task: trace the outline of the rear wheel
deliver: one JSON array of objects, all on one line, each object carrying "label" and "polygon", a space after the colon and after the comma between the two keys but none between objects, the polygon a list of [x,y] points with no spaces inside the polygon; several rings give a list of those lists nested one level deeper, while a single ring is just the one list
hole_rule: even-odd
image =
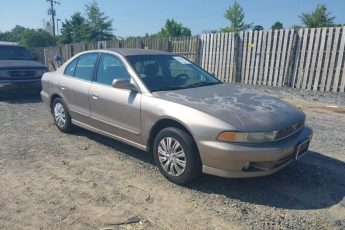
[{"label": "rear wheel", "polygon": [[193,138],[189,134],[182,130],[173,127],[169,127],[161,130],[157,135],[154,141],[154,145],[153,149],[155,161],[158,167],[161,172],[166,178],[174,183],[179,184],[186,184],[190,183],[196,179],[201,173],[201,161],[196,147]]},{"label": "rear wheel", "polygon": [[59,130],[66,133],[71,131],[72,127],[71,118],[68,111],[66,106],[61,98],[56,98],[53,103],[53,112],[54,120],[56,125]]}]

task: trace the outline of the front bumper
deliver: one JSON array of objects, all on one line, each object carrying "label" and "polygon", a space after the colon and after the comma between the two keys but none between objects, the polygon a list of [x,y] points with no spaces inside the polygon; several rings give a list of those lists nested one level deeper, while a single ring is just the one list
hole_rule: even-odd
[{"label": "front bumper", "polygon": [[17,80],[19,79],[14,80],[10,79],[6,80],[0,80],[0,85],[8,85],[13,84],[20,85],[18,84],[23,85],[21,84],[25,85],[29,85],[29,84],[33,86],[41,87],[41,80],[40,78],[38,79],[23,79]]},{"label": "front bumper", "polygon": [[242,144],[222,142],[216,140],[212,140],[200,138],[196,138],[203,166],[203,173],[219,176],[233,178],[252,177],[268,175],[280,170],[295,160],[298,147],[298,145],[309,139],[311,139],[313,134],[312,129],[306,126],[301,130],[293,135],[282,140],[270,143],[254,144]]},{"label": "front bumper", "polygon": [[49,96],[46,92],[42,90],[40,93],[41,98],[44,104],[48,107],[49,107],[50,110],[50,103]]}]

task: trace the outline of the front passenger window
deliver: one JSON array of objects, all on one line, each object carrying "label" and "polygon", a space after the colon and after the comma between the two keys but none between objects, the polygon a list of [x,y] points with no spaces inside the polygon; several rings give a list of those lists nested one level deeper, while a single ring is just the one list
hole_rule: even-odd
[{"label": "front passenger window", "polygon": [[103,54],[100,59],[99,66],[98,64],[97,78],[97,82],[107,85],[111,86],[114,79],[124,78],[129,79],[131,78],[130,75],[121,60],[113,55]]},{"label": "front passenger window", "polygon": [[96,53],[92,53],[88,54],[85,54],[79,57],[75,71],[75,72],[74,76],[77,78],[90,81],[92,80],[92,77],[94,69],[98,56],[98,54]]}]

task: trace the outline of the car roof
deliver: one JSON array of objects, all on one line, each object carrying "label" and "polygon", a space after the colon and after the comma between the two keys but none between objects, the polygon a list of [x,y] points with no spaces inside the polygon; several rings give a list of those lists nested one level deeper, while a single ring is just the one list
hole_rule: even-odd
[{"label": "car roof", "polygon": [[25,47],[17,45],[18,44],[10,44],[0,43],[0,47],[14,47],[25,48]]},{"label": "car roof", "polygon": [[109,51],[113,51],[121,54],[124,56],[128,56],[145,55],[173,55],[172,53],[165,51],[153,50],[147,49],[143,49],[125,48],[116,48],[112,49],[105,49]]}]

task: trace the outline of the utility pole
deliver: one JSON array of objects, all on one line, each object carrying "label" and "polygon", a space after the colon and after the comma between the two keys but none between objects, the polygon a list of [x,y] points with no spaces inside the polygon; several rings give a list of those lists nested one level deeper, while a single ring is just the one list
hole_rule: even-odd
[{"label": "utility pole", "polygon": [[48,15],[51,15],[52,19],[53,34],[55,37],[55,21],[56,11],[54,7],[56,4],[60,5],[60,2],[52,0],[45,0],[50,3],[50,8],[48,10]]}]

